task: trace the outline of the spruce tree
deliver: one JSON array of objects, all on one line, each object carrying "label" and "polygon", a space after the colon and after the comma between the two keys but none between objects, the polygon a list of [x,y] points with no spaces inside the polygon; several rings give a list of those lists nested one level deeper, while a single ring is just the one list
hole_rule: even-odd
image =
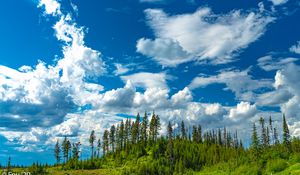
[{"label": "spruce tree", "polygon": [[96,131],[92,130],[89,138],[89,142],[91,147],[91,159],[93,159],[94,151],[94,142],[96,139],[95,132]]},{"label": "spruce tree", "polygon": [[172,169],[173,169],[174,165],[174,151],[173,136],[173,129],[170,121],[169,121],[167,129],[167,133],[168,143],[167,153],[169,160],[169,168]]},{"label": "spruce tree", "polygon": [[181,128],[181,139],[186,139],[187,137],[185,125],[183,120],[181,123],[180,130]]},{"label": "spruce tree", "polygon": [[291,147],[291,143],[289,130],[286,120],[285,114],[283,114],[283,143],[287,149],[288,148],[290,151]]},{"label": "spruce tree", "polygon": [[148,126],[148,116],[146,112],[145,112],[141,127],[141,139],[144,145],[146,144],[148,136],[147,134]]},{"label": "spruce tree", "polygon": [[109,137],[111,146],[113,153],[115,150],[115,134],[116,130],[115,125],[112,125],[110,129],[110,133]]},{"label": "spruce tree", "polygon": [[100,156],[101,143],[101,139],[99,138],[97,142],[97,158],[101,157]]},{"label": "spruce tree", "polygon": [[259,148],[260,144],[259,143],[259,139],[257,133],[257,131],[255,123],[253,123],[252,133],[251,140],[252,141],[251,144],[251,148],[254,152],[255,157],[257,158],[259,154]]},{"label": "spruce tree", "polygon": [[106,153],[108,153],[109,147],[108,149],[109,145],[109,131],[107,130],[105,130],[103,136],[103,140],[102,138],[103,142],[102,146],[103,148],[103,154],[105,157]]},{"label": "spruce tree", "polygon": [[66,163],[68,158],[68,153],[69,149],[68,151],[69,147],[68,144],[68,140],[66,136],[65,136],[61,146],[62,146],[63,155],[64,159],[64,163]]},{"label": "spruce tree", "polygon": [[57,166],[60,162],[60,155],[61,149],[60,148],[59,141],[58,139],[55,145],[54,152],[54,153],[57,164]]}]

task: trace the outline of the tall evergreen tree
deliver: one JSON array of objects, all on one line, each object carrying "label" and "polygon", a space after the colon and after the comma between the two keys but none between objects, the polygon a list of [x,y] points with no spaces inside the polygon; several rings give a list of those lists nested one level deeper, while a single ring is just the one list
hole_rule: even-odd
[{"label": "tall evergreen tree", "polygon": [[115,134],[116,130],[115,125],[112,125],[110,129],[110,133],[109,137],[111,146],[113,153],[115,150]]},{"label": "tall evergreen tree", "polygon": [[94,142],[96,139],[95,132],[96,131],[92,130],[89,138],[89,142],[91,147],[91,159],[93,159],[94,151]]},{"label": "tall evergreen tree", "polygon": [[199,142],[198,137],[199,139],[198,133],[197,126],[193,125],[192,136],[192,138],[193,142],[198,143]]},{"label": "tall evergreen tree", "polygon": [[286,147],[287,148],[290,150],[291,148],[291,143],[289,130],[286,120],[285,114],[284,113],[282,119],[283,117],[283,143]]},{"label": "tall evergreen tree", "polygon": [[257,131],[255,123],[253,123],[252,133],[251,140],[252,141],[251,144],[251,148],[254,152],[255,157],[257,158],[259,154],[259,146],[260,146],[259,142],[260,144],[259,139],[257,133]]},{"label": "tall evergreen tree", "polygon": [[173,136],[173,129],[170,121],[169,121],[167,129],[168,146],[167,150],[166,154],[167,153],[169,160],[169,168],[172,169],[173,169],[175,163],[174,160],[174,151]]},{"label": "tall evergreen tree", "polygon": [[119,148],[123,149],[124,147],[124,132],[125,126],[124,125],[124,121],[122,120],[120,124],[119,134],[120,144],[121,147]]},{"label": "tall evergreen tree", "polygon": [[186,139],[187,137],[186,130],[185,126],[184,121],[182,121],[180,126],[181,132],[181,137],[182,139]]},{"label": "tall evergreen tree", "polygon": [[147,130],[148,132],[148,124],[149,126],[148,121],[148,117],[147,112],[145,112],[142,123],[141,128],[141,140],[143,144],[146,144],[148,137]]},{"label": "tall evergreen tree", "polygon": [[274,144],[275,142],[274,137],[273,122],[271,115],[269,118],[269,124],[270,132],[269,130],[270,134],[270,144]]},{"label": "tall evergreen tree", "polygon": [[65,136],[61,146],[62,146],[63,155],[64,159],[65,164],[66,163],[68,159],[69,149],[69,143],[68,145],[69,142],[66,136]]},{"label": "tall evergreen tree", "polygon": [[197,138],[198,142],[198,143],[202,143],[202,130],[201,125],[198,125],[197,132],[198,130],[198,140]]},{"label": "tall evergreen tree", "polygon": [[125,146],[126,148],[129,142],[130,130],[130,122],[128,117],[125,122],[124,131],[124,140]]},{"label": "tall evergreen tree", "polygon": [[108,154],[109,148],[109,131],[107,130],[105,130],[103,136],[103,140],[102,138],[103,142],[102,146],[103,148],[103,155],[105,156],[107,152]]},{"label": "tall evergreen tree", "polygon": [[218,130],[218,144],[221,145],[222,145],[222,135],[220,127]]},{"label": "tall evergreen tree", "polygon": [[262,145],[264,148],[268,146],[268,139],[267,132],[265,126],[265,121],[263,117],[260,117],[259,121],[261,125],[261,141]]},{"label": "tall evergreen tree", "polygon": [[101,139],[99,138],[97,142],[97,158],[101,157],[100,156],[101,143]]},{"label": "tall evergreen tree", "polygon": [[67,162],[71,157],[71,153],[72,155],[71,148],[72,150],[72,145],[70,141],[71,140],[67,140],[67,152],[68,156],[67,157]]},{"label": "tall evergreen tree", "polygon": [[61,163],[60,162],[60,155],[61,149],[60,148],[59,141],[58,139],[55,145],[54,152],[54,153],[57,164]]}]

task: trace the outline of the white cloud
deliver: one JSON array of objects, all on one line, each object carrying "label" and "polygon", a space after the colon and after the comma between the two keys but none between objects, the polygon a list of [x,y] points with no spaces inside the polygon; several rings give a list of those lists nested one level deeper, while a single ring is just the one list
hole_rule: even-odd
[{"label": "white cloud", "polygon": [[284,68],[287,64],[295,62],[299,59],[290,57],[286,58],[273,58],[272,56],[268,55],[269,56],[265,56],[258,59],[258,66],[264,70],[267,71],[278,70]]},{"label": "white cloud", "polygon": [[300,54],[300,41],[298,41],[296,45],[291,46],[289,50],[292,52],[299,54]]},{"label": "white cloud", "polygon": [[288,0],[268,0],[272,2],[275,6],[284,4],[288,2]]},{"label": "white cloud", "polygon": [[251,43],[257,40],[265,31],[266,26],[274,20],[272,17],[266,16],[260,13],[253,12],[247,13],[242,13],[239,11],[233,11],[224,15],[213,14],[210,8],[201,8],[191,14],[184,14],[171,16],[159,9],[149,9],[145,10],[149,25],[154,31],[156,38],[153,40],[143,38],[138,41],[137,46],[137,51],[147,56],[151,57],[159,63],[165,66],[175,66],[179,64],[193,60],[200,62],[209,62],[213,64],[221,64],[233,61],[233,55],[249,45]]},{"label": "white cloud", "polygon": [[262,79],[258,80],[253,79],[251,75],[249,75],[249,69],[243,71],[235,70],[226,70],[221,72],[217,75],[207,76],[199,76],[193,79],[189,86],[189,88],[193,89],[201,87],[205,87],[211,84],[215,84],[216,83],[221,84],[225,84],[226,86],[227,87],[223,90],[230,90],[235,93],[236,97],[239,99],[249,101],[253,101],[255,97],[253,91],[258,90],[262,88],[272,88],[272,84],[271,80],[266,79]]},{"label": "white cloud", "polygon": [[137,52],[139,52],[150,57],[152,57],[156,59],[159,63],[159,64],[169,66],[175,66],[178,64],[186,62],[192,60],[192,55],[191,55],[184,50],[183,49],[177,41],[174,41],[170,39],[164,39],[158,38],[154,40],[142,38],[138,40],[137,45]]},{"label": "white cloud", "polygon": [[170,77],[164,73],[155,73],[143,72],[139,72],[141,73],[137,73],[125,76],[121,76],[121,79],[125,82],[127,82],[129,79],[133,85],[139,87],[141,87],[145,89],[150,88],[155,88],[168,89],[168,86],[166,80],[169,79],[170,79]]},{"label": "white cloud", "polygon": [[46,14],[50,15],[50,14],[55,16],[57,15],[61,15],[60,7],[60,3],[59,3],[55,0],[40,0],[39,3],[38,7],[40,7],[44,6],[45,8],[45,10]]},{"label": "white cloud", "polygon": [[257,110],[255,105],[252,105],[248,102],[239,102],[241,103],[237,104],[236,108],[234,108],[230,109],[229,115],[228,117],[233,120],[236,121],[240,120],[244,120],[248,119],[256,114]]},{"label": "white cloud", "polygon": [[191,102],[193,99],[192,93],[187,86],[183,90],[179,91],[171,97],[171,100],[174,106],[180,106],[184,105],[188,102]]},{"label": "white cloud", "polygon": [[116,76],[125,74],[126,73],[131,70],[125,66],[121,65],[123,64],[116,63],[114,64],[116,68],[116,71],[115,69],[114,73]]}]

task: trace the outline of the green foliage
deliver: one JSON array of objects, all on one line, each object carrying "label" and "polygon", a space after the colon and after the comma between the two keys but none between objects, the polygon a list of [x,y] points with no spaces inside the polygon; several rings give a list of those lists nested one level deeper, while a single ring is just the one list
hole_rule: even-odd
[{"label": "green foliage", "polygon": [[276,159],[268,161],[267,166],[267,171],[273,173],[274,173],[282,171],[288,167],[288,162],[287,164],[286,160],[280,159]]},{"label": "green foliage", "polygon": [[[136,120],[132,122],[128,117],[125,122],[123,121],[116,125],[112,125],[110,130],[105,130],[102,139],[102,143],[99,137],[97,144],[97,153],[99,155],[86,160],[80,160],[79,155],[79,150],[80,143],[72,144],[72,153],[71,150],[70,141],[65,137],[62,143],[62,150],[65,160],[60,169],[67,170],[118,169],[118,174],[145,174],[149,175],[172,174],[219,174],[246,175],[297,172],[287,167],[290,165],[300,163],[300,139],[296,138],[290,138],[288,126],[284,115],[283,120],[282,142],[279,142],[277,130],[273,125],[271,116],[266,124],[263,117],[258,121],[261,126],[257,129],[255,123],[253,123],[251,138],[251,144],[249,148],[244,148],[242,142],[238,137],[238,132],[236,131],[232,134],[230,130],[220,128],[202,131],[201,126],[186,126],[183,121],[176,125],[180,128],[174,128],[174,123],[169,122],[165,129],[166,135],[158,137],[161,128],[159,116],[153,113],[149,123],[146,112],[142,121],[138,113]],[[92,131],[90,139],[91,147],[96,139]],[[68,152],[71,152],[73,156],[68,160]],[[101,146],[103,153],[102,157],[99,157]],[[192,128],[191,132],[185,128]],[[192,134],[191,138],[187,136]]]}]

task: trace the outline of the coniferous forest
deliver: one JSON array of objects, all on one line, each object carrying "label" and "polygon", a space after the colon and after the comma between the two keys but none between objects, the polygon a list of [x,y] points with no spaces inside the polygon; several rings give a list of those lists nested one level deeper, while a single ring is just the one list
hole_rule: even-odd
[{"label": "coniferous forest", "polygon": [[[292,164],[300,163],[300,140],[297,138],[291,138],[285,115],[282,116],[282,126],[281,130],[273,126],[273,122],[272,117],[265,118],[261,117],[257,123],[252,123],[252,128],[250,145],[244,145],[241,138],[238,137],[238,131],[229,131],[226,127],[209,130],[204,130],[201,125],[195,125],[191,127],[187,127],[183,121],[175,128],[175,123],[169,122],[167,128],[162,128],[159,116],[153,112],[152,116],[148,117],[146,112],[142,118],[139,113],[134,120],[128,118],[104,131],[102,136],[96,137],[95,131],[91,131],[89,139],[90,149],[90,158],[86,159],[80,158],[81,152],[81,142],[71,143],[67,137],[60,141],[57,141],[54,148],[54,155],[57,162],[53,167],[62,171],[75,170],[115,169],[108,174],[199,174],[268,174],[282,172]],[[32,165],[30,170],[37,174],[46,173],[48,169],[44,166],[37,163]]]}]

